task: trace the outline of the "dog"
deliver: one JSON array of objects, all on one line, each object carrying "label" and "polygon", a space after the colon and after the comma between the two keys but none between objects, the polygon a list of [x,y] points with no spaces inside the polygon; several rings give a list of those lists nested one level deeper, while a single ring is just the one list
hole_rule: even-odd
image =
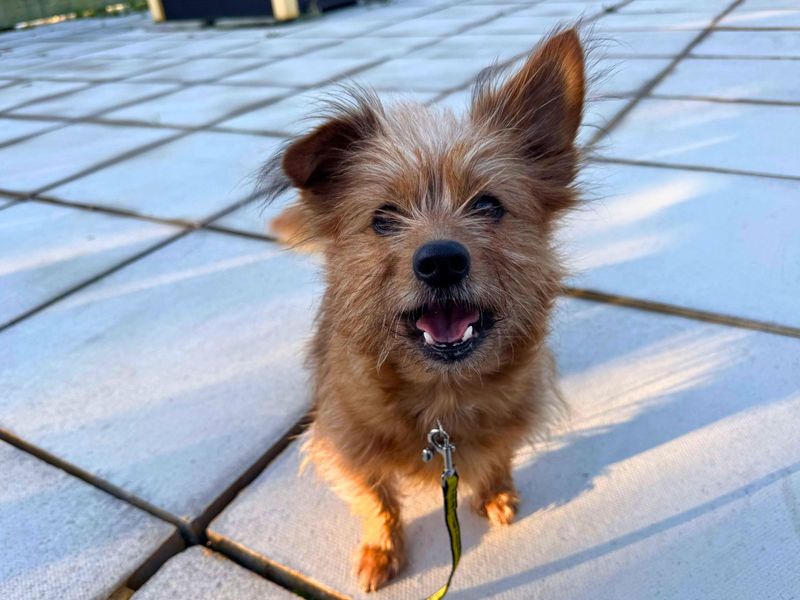
[{"label": "dog", "polygon": [[324,253],[326,284],[310,354],[313,389],[313,418],[303,447],[308,460],[363,520],[363,540],[356,559],[356,574],[363,590],[375,591],[402,570],[405,560],[400,490],[410,482],[439,485],[442,466],[420,460],[427,433],[440,421],[455,445],[458,471],[472,494],[472,508],[496,525],[510,524],[520,501],[512,476],[512,460],[518,447],[541,430],[561,402],[553,359],[545,345],[550,313],[562,286],[563,270],[552,238],[559,218],[577,202],[576,178],[581,156],[575,142],[583,111],[586,84],[584,50],[576,29],[557,31],[537,45],[514,73],[491,67],[479,75],[466,116],[406,103],[385,107],[372,91],[354,87],[330,102],[323,121],[310,132],[290,141],[265,168],[266,194],[274,196],[293,186],[299,197],[273,224],[282,240],[291,244],[311,244]]}]

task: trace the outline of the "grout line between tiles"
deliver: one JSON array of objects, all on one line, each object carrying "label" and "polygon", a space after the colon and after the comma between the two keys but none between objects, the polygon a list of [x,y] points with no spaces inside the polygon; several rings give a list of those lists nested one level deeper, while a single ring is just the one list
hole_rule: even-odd
[{"label": "grout line between tiles", "polygon": [[800,106],[800,99],[796,101],[769,100],[750,98],[725,98],[712,96],[658,93],[648,95],[648,99],[686,100],[702,101],[709,102],[727,104],[741,104],[771,106],[781,106],[796,107]]},{"label": "grout line between tiles", "polygon": [[614,157],[607,157],[600,155],[593,155],[590,160],[599,163],[631,165],[678,170],[685,170],[699,172],[707,172],[734,175],[757,177],[793,181],[800,181],[800,175],[795,175],[775,174],[708,166],[676,163],[664,163],[652,161],[630,159]]},{"label": "grout line between tiles", "polygon": [[635,298],[571,286],[564,286],[562,294],[565,296],[649,312],[685,318],[705,322],[768,333],[787,337],[800,338],[800,328],[783,325],[696,309],[687,308],[666,303]]}]

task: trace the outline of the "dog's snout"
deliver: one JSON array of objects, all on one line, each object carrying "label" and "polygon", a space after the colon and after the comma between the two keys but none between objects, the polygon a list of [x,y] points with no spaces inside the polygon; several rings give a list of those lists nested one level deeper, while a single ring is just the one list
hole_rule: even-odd
[{"label": "dog's snout", "polygon": [[468,275],[470,266],[470,254],[462,244],[452,240],[436,240],[425,244],[418,248],[413,257],[413,269],[416,276],[419,280],[435,288],[444,288],[459,283]]}]

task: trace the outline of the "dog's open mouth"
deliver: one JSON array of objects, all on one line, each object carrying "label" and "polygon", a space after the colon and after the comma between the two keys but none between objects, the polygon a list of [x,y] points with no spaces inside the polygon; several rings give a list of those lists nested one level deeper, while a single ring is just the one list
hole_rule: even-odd
[{"label": "dog's open mouth", "polygon": [[467,357],[485,337],[487,331],[494,324],[491,314],[476,307],[449,301],[427,304],[411,314],[413,335],[420,341],[426,353],[434,359],[449,362],[461,360]]}]

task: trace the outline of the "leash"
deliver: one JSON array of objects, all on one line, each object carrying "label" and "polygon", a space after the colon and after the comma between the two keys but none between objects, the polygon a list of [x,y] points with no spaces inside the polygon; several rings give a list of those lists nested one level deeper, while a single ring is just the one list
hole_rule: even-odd
[{"label": "leash", "polygon": [[448,434],[437,420],[437,426],[428,433],[429,446],[422,451],[422,460],[429,463],[434,457],[434,450],[443,456],[444,466],[441,478],[441,482],[443,493],[445,521],[449,536],[452,559],[452,567],[446,583],[426,599],[429,600],[441,600],[447,594],[461,556],[461,535],[457,512],[457,492],[459,477],[453,463],[452,455],[456,447],[450,443]]}]

